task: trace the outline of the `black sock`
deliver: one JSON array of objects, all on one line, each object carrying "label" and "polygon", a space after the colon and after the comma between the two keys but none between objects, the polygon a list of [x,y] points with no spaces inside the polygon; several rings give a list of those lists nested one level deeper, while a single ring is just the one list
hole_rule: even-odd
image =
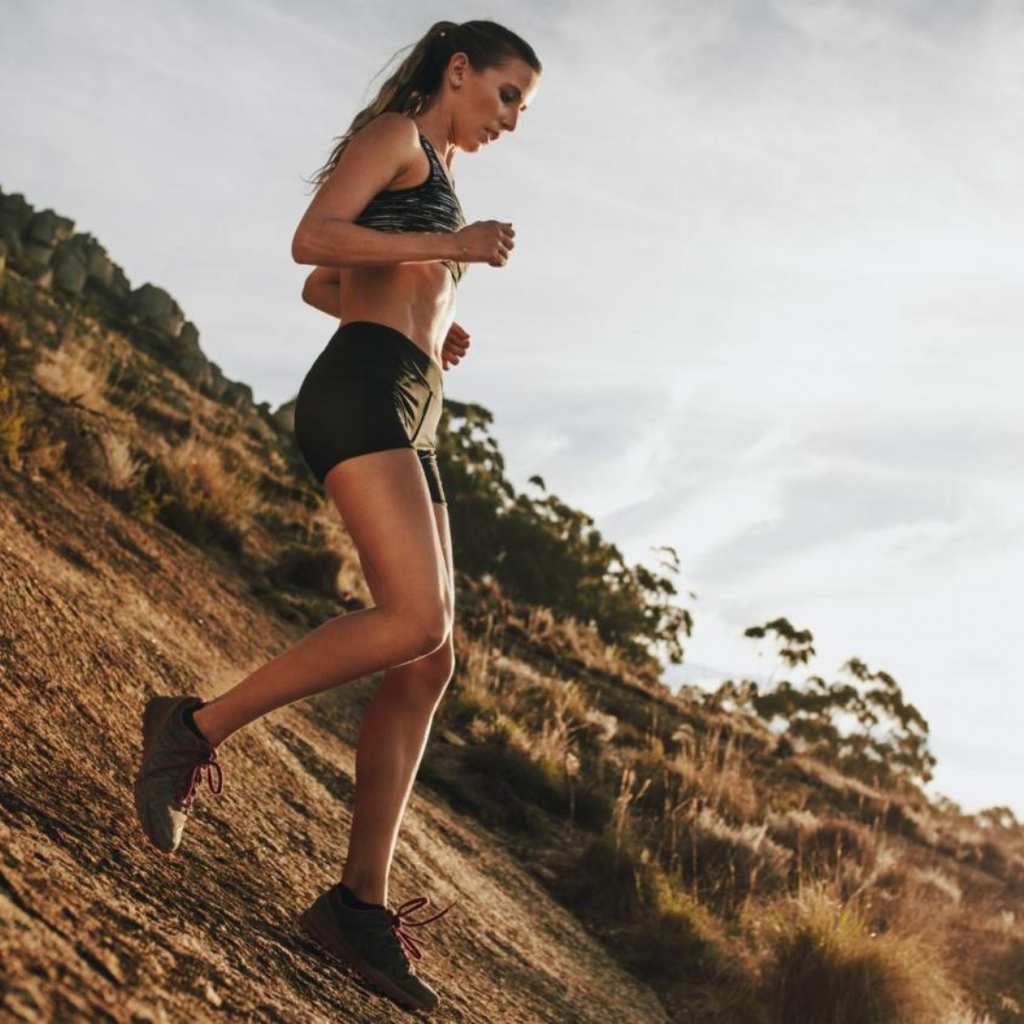
[{"label": "black sock", "polygon": [[342,881],[339,885],[343,903],[347,906],[355,908],[365,908],[384,909],[383,904],[370,903],[359,900],[352,891]]},{"label": "black sock", "polygon": [[196,705],[185,710],[183,714],[183,719],[188,727],[201,739],[205,742],[210,743],[199,729],[194,720],[193,715],[195,711],[199,709],[202,705]]}]

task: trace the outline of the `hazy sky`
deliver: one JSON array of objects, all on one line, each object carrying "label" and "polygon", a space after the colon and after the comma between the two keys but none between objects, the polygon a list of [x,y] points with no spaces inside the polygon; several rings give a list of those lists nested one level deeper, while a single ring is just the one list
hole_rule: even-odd
[{"label": "hazy sky", "polygon": [[306,272],[290,260],[291,235],[309,200],[309,178],[386,76],[373,77],[438,19],[495,18],[530,40],[545,67],[540,87],[514,134],[453,164],[467,220],[511,220],[517,244],[507,267],[471,266],[459,289],[456,319],[473,335],[469,357],[445,375],[446,394],[488,406],[515,486],[537,472],[560,498],[590,513],[630,560],[658,564],[651,547],[671,543],[681,555],[696,624],[681,677],[707,681],[773,671],[774,656],[741,637],[744,629],[782,615],[813,632],[819,657],[808,669],[831,679],[850,655],[892,673],[929,721],[938,765],[935,787],[971,809],[1006,802],[1024,818],[1024,702],[1016,631],[1024,611],[1024,417],[1022,413],[1024,289],[1024,1],[834,2],[822,0],[461,3],[69,0],[31,4],[0,0],[0,187],[70,217],[102,242],[136,287],[149,280],[169,290],[199,327],[204,351],[274,406],[291,398],[336,323],[299,301]]}]

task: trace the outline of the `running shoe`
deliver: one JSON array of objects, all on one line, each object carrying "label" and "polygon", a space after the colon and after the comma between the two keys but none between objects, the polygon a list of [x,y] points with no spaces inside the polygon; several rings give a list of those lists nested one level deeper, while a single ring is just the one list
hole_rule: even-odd
[{"label": "running shoe", "polygon": [[431,901],[426,895],[412,898],[393,911],[386,907],[350,907],[343,900],[339,883],[318,897],[312,905],[300,915],[299,920],[305,931],[322,946],[355,969],[389,998],[408,1009],[432,1011],[440,1004],[438,993],[416,975],[406,954],[406,950],[417,960],[422,959],[422,952],[406,927],[421,927],[443,916],[455,903],[429,918],[413,921],[408,917]]},{"label": "running shoe", "polygon": [[197,787],[205,770],[209,789],[218,796],[223,789],[223,773],[216,759],[216,749],[188,726],[184,718],[184,711],[201,707],[206,702],[195,696],[158,696],[147,701],[143,716],[143,761],[134,779],[134,799],[139,822],[148,839],[163,852],[174,852],[179,846]]}]

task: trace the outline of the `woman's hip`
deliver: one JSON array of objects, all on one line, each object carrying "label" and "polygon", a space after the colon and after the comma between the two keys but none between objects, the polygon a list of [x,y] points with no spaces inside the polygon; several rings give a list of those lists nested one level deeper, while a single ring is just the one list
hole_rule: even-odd
[{"label": "woman's hip", "polygon": [[339,327],[304,378],[295,403],[295,430],[301,446],[303,436],[334,434],[338,440],[348,438],[353,446],[410,445],[417,448],[433,447],[443,403],[443,385],[440,368],[406,336],[388,326],[365,321],[352,321]]}]

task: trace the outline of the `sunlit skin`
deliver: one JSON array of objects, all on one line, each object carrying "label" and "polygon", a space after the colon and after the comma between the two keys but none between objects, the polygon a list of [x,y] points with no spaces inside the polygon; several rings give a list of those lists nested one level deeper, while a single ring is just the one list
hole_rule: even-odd
[{"label": "sunlit skin", "polygon": [[[373,605],[335,617],[193,713],[195,724],[214,748],[246,724],[277,708],[383,669],[383,674],[364,717],[357,745],[352,822],[342,881],[361,900],[386,906],[389,874],[401,825],[438,705],[453,674],[455,585],[450,523],[446,504],[431,501],[419,461],[411,447],[396,447],[339,460],[323,481],[355,544]],[[455,286],[448,268],[437,259],[336,267],[315,266],[302,292],[306,302],[346,323],[364,319],[396,328],[446,370],[466,356],[471,336],[453,320]],[[538,74],[519,58],[476,74],[463,52],[450,57],[438,95],[414,120],[450,175],[455,150],[474,152],[515,128],[537,87]],[[514,243],[511,223],[493,219],[472,222],[436,250],[466,254],[467,262],[503,268]],[[430,161],[419,146],[414,160],[396,172],[388,188],[405,188],[424,181]],[[317,218],[331,220],[330,208]]]},{"label": "sunlit skin", "polygon": [[[449,271],[439,262],[397,264],[389,267],[317,267],[308,277],[303,296],[308,303],[342,320],[382,320],[382,311],[395,310],[393,324],[409,324],[404,332],[446,370],[459,363],[469,349],[471,334],[453,320],[456,288]],[[451,56],[438,94],[423,112],[412,119],[437,152],[454,184],[451,169],[457,148],[471,154],[517,128],[520,117],[536,94],[541,75],[519,58],[510,59],[505,65],[476,72],[463,51]],[[415,166],[389,184],[389,189],[407,188],[422,181],[426,169]]]},{"label": "sunlit skin", "polygon": [[[415,120],[450,171],[456,148],[470,153],[497,140],[505,132],[515,130],[520,116],[527,108],[538,88],[540,75],[519,58],[500,68],[488,68],[477,74],[464,53],[455,53],[450,60],[446,84],[450,88],[442,93],[441,99]],[[441,354],[443,368],[458,364],[468,349],[471,335],[453,321],[444,340]]]}]

